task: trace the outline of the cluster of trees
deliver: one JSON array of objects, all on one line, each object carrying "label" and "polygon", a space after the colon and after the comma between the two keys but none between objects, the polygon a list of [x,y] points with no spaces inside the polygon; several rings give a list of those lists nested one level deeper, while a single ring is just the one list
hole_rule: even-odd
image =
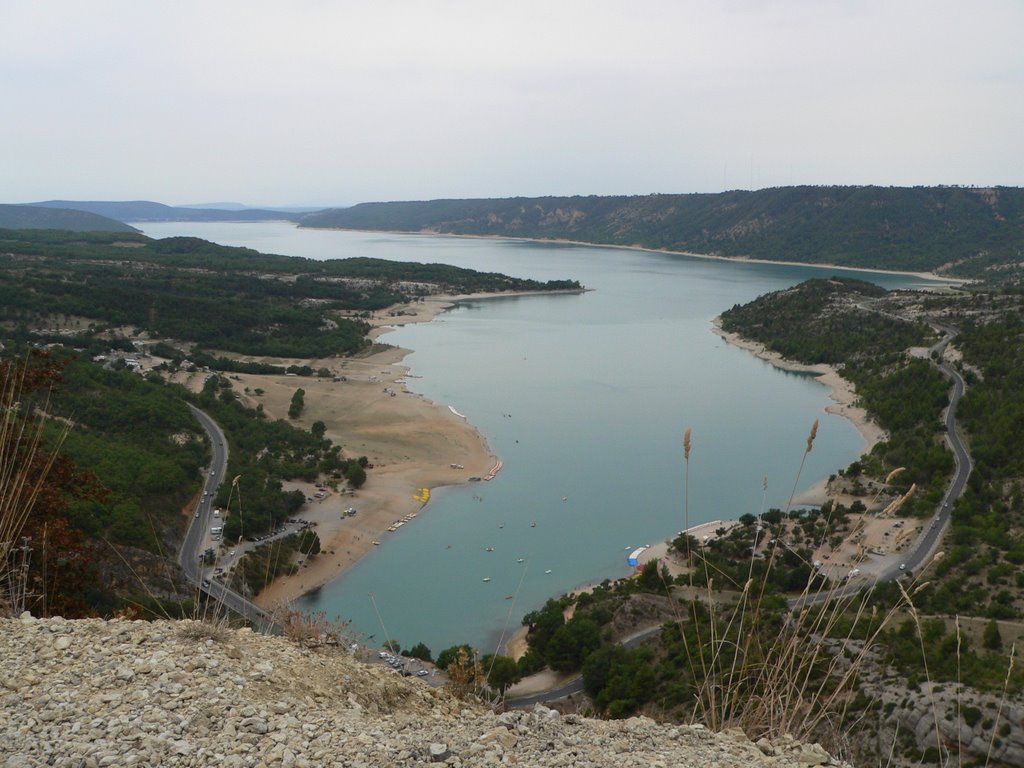
[{"label": "cluster of trees", "polygon": [[966,491],[956,505],[947,555],[936,569],[937,584],[925,597],[927,607],[937,612],[952,612],[1001,619],[1019,618],[1024,612],[1024,577],[1020,572],[1024,562],[1024,491],[1021,480],[1024,471],[1024,379],[1021,374],[1024,351],[1024,298],[1017,291],[993,293],[981,285],[970,294],[948,302],[948,312],[956,314],[960,331],[956,343],[963,353],[962,372],[969,385],[957,412],[969,440],[973,466]]},{"label": "cluster of trees", "polygon": [[[51,414],[44,427],[46,445],[31,464],[30,473],[40,472],[65,428],[69,430],[21,534],[26,548],[28,609],[37,615],[92,616],[152,603],[146,592],[169,594],[177,588],[169,580],[163,554],[175,547],[180,536],[181,508],[199,485],[199,467],[206,459],[206,449],[197,426],[183,403],[164,389],[124,372],[104,370],[57,351],[0,360],[0,380],[13,371],[22,371],[26,381],[15,409],[3,415],[35,418],[41,413]],[[9,457],[29,455],[25,445],[4,454]],[[5,434],[21,439],[27,434],[19,430]]]},{"label": "cluster of trees", "polygon": [[[33,365],[35,390],[23,397],[23,408],[45,408],[53,415],[44,428],[50,441],[69,424],[52,485],[26,533],[33,546],[41,549],[30,558],[35,566],[51,565],[47,573],[33,573],[32,580],[45,607],[70,617],[120,609],[130,603],[178,616],[183,606],[155,606],[145,595],[151,574],[140,573],[139,549],[151,554],[154,563],[179,546],[183,510],[201,486],[200,468],[210,460],[207,439],[186,405],[190,401],[209,411],[222,426],[232,447],[227,483],[222,485],[216,502],[229,511],[223,523],[227,540],[268,532],[296,514],[305,501],[302,491],[285,491],[282,481],[295,478],[313,479],[327,473],[358,487],[366,481],[367,457],[348,458],[327,438],[322,422],[307,432],[282,420],[272,421],[239,403],[227,378],[212,376],[200,394],[119,368],[94,364],[65,349],[56,349]],[[294,540],[293,551],[311,555],[319,551],[319,541],[311,531]],[[261,587],[254,564],[242,577],[254,591]],[[291,561],[274,555],[275,569]],[[172,593],[174,588],[161,583],[159,593]],[[5,370],[15,363],[0,361]],[[128,561],[137,571],[127,572]]]},{"label": "cluster of trees", "polygon": [[[882,647],[896,668],[904,674],[912,687],[928,679],[936,683],[957,683],[968,680],[971,687],[982,690],[1000,691],[1005,683],[1010,692],[1024,691],[1024,670],[1013,668],[1003,647],[1003,641],[996,619],[987,621],[977,641],[962,628],[959,634],[951,620],[935,617],[922,619],[919,627],[913,620],[908,618],[882,636]],[[928,659],[927,678],[921,665],[922,647],[924,656]]]},{"label": "cluster of trees", "polygon": [[308,529],[260,546],[248,551],[239,559],[231,573],[230,588],[248,597],[257,594],[278,576],[292,575],[298,571],[297,559],[312,557],[320,553],[321,549],[320,539],[314,531]]},{"label": "cluster of trees", "polygon": [[[16,327],[36,317],[61,313],[76,315],[108,326],[131,326],[155,336],[190,342],[205,348],[255,355],[310,358],[353,353],[367,346],[368,325],[352,314],[377,310],[429,292],[469,293],[478,291],[541,290],[580,286],[574,280],[545,283],[442,265],[411,264],[371,259],[320,261],[262,254],[250,249],[221,246],[195,238],[150,239],[140,235],[113,233],[65,233],[42,230],[0,230],[0,320]],[[96,333],[95,328],[74,333],[75,338]]]},{"label": "cluster of trees", "polygon": [[786,358],[809,364],[847,365],[865,361],[887,366],[900,358],[908,347],[925,345],[935,334],[923,323],[905,322],[882,314],[863,310],[858,305],[888,295],[886,290],[874,284],[849,278],[832,277],[807,280],[794,287],[766,294],[743,305],[736,305],[720,315],[723,329],[763,343]]},{"label": "cluster of trees", "polygon": [[301,388],[297,388],[293,394],[289,404],[288,415],[293,420],[298,418],[301,414],[304,408],[304,399],[305,391]]},{"label": "cluster of trees", "polygon": [[842,375],[855,384],[860,403],[889,434],[889,439],[876,445],[867,461],[869,472],[881,477],[895,467],[904,467],[897,481],[903,491],[915,482],[919,489],[902,511],[924,514],[939,501],[955,464],[953,457],[940,440],[943,424],[941,416],[949,397],[949,383],[928,360],[908,358],[906,351],[911,346],[924,346],[937,340],[933,331],[923,322],[903,321],[886,313],[867,310],[866,302],[884,300],[892,294],[872,284],[846,278],[813,279],[787,290],[766,294],[745,305],[734,307],[721,315],[723,328],[761,342],[788,358],[809,364],[824,363],[839,366]]},{"label": "cluster of trees", "polygon": [[67,515],[72,525],[91,537],[103,537],[112,543],[140,547],[155,553],[165,551],[180,525],[180,510],[201,482],[199,470],[208,457],[208,448],[180,393],[123,370],[107,369],[62,353],[60,357],[64,363],[62,379],[50,401],[51,412],[75,424],[64,442],[63,451],[78,467],[87,468],[107,491],[101,500],[95,496],[68,500]]},{"label": "cluster of trees", "polygon": [[236,396],[230,380],[221,376],[212,376],[196,399],[196,404],[211,414],[224,431],[231,446],[228,473],[233,482],[221,485],[215,502],[230,512],[224,524],[224,538],[229,539],[264,533],[275,528],[288,518],[294,516],[305,501],[305,495],[299,490],[284,491],[282,481],[294,479],[313,481],[323,474],[356,477],[359,486],[365,481],[366,458],[348,459],[341,457],[341,448],[325,437],[323,428],[307,431],[280,419],[266,419],[261,410],[244,407]]},{"label": "cluster of trees", "polygon": [[798,186],[749,191],[737,190],[714,194],[670,194],[635,196],[593,196],[450,200],[418,202],[363,203],[346,209],[322,211],[305,216],[300,226],[413,231],[429,230],[451,234],[546,238],[769,259],[873,268],[933,271],[953,263],[958,274],[978,274],[994,264],[1011,265],[1018,261],[1019,244],[1024,230],[1024,190],[1016,188],[972,189],[957,187],[884,187]]},{"label": "cluster of trees", "polygon": [[[968,385],[958,410],[958,419],[971,447],[973,469],[965,493],[956,503],[946,557],[935,567],[933,585],[914,599],[922,610],[1005,619],[1020,616],[1024,609],[1024,579],[1016,575],[1024,561],[1024,495],[1020,480],[1024,473],[1024,349],[1024,297],[1017,287],[979,283],[959,292],[935,293],[925,298],[885,292],[849,281],[813,281],[731,310],[722,317],[725,326],[806,362],[816,362],[823,317],[827,317],[843,375],[855,383],[860,401],[891,436],[845,473],[881,477],[894,467],[906,468],[895,480],[903,487],[914,481],[919,489],[900,512],[930,514],[941,501],[954,461],[941,440],[941,414],[948,402],[949,383],[928,360],[905,356],[903,348],[933,341],[919,323],[904,323],[888,316],[902,314],[905,303],[937,322],[958,329],[953,344],[962,354],[960,370]],[[856,307],[872,300],[881,312],[867,314]],[[885,323],[866,335],[856,324]]]}]

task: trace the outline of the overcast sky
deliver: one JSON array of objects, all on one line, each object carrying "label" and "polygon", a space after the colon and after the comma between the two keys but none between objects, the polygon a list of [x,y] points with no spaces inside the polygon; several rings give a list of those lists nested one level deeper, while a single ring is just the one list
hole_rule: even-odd
[{"label": "overcast sky", "polygon": [[222,2],[218,0],[0,0],[0,203],[52,199],[149,199],[174,204],[226,201],[273,205],[435,198],[718,191],[797,184],[1024,185],[1024,2],[1020,0],[923,1],[721,0],[454,1],[312,0]]}]

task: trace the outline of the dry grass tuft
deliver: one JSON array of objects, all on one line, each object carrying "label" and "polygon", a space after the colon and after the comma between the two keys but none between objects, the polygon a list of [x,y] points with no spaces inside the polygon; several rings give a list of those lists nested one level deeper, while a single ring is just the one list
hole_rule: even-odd
[{"label": "dry grass tuft", "polygon": [[324,611],[308,614],[288,605],[276,612],[273,618],[275,624],[281,627],[284,637],[303,647],[313,647],[327,645],[339,645],[347,643],[351,638],[347,635],[350,622],[332,622],[327,619]]},{"label": "dry grass tuft", "polygon": [[227,639],[230,626],[228,620],[223,616],[217,619],[208,618],[204,619],[191,619],[181,620],[177,625],[177,629],[180,636],[186,639],[198,641],[212,640],[216,642],[222,642]]},{"label": "dry grass tuft", "polygon": [[[702,602],[707,610],[695,610],[679,624],[689,667],[698,684],[692,719],[718,731],[739,726],[753,739],[774,738],[789,734],[802,741],[826,740],[841,744],[861,671],[874,646],[899,613],[913,610],[912,596],[903,589],[903,599],[883,612],[871,603],[872,589],[857,593],[812,573],[799,596],[788,601],[789,611],[780,615],[778,600],[764,591],[772,569],[782,564],[773,546],[767,562],[768,572],[759,585],[753,575],[753,566],[734,603],[725,607],[713,592],[714,572],[698,551],[693,554],[699,568],[702,562],[708,587]],[[807,441],[804,457],[812,449],[817,430],[815,422]],[[912,490],[895,501],[896,508],[905,502]]]},{"label": "dry grass tuft", "polygon": [[49,417],[47,402],[28,413],[21,401],[25,391],[28,363],[0,363],[0,614],[16,615],[24,609],[27,599],[28,548],[19,544],[22,531],[52,468],[58,451],[71,425],[63,424],[53,445],[44,445],[44,427]]}]

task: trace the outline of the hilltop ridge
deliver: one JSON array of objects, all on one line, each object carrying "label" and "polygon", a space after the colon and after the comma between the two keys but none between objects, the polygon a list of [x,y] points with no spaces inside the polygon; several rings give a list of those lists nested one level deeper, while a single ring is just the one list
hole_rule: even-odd
[{"label": "hilltop ridge", "polygon": [[61,207],[0,204],[0,229],[50,229],[77,232],[115,232],[136,233],[138,230],[120,221],[97,213]]},{"label": "hilltop ridge", "polygon": [[20,619],[0,620],[0,657],[6,673],[0,684],[0,740],[5,746],[7,768],[54,765],[276,766],[364,766],[489,765],[696,768],[711,765],[727,768],[840,765],[816,745],[802,745],[786,738],[756,745],[736,730],[715,734],[700,726],[664,726],[644,717],[609,722],[565,714],[540,706],[531,711],[497,713],[484,706],[353,660],[346,647],[302,648],[284,639],[195,622],[38,619],[24,613]]},{"label": "hilltop ridge", "polygon": [[792,186],[751,191],[739,190],[709,194],[658,194],[638,196],[583,196],[364,203],[349,208],[306,214],[300,226],[564,240],[606,245],[630,246],[707,255],[894,270],[947,272],[954,275],[977,276],[992,268],[1021,262],[1024,245],[1024,190],[1017,188],[830,186]]}]

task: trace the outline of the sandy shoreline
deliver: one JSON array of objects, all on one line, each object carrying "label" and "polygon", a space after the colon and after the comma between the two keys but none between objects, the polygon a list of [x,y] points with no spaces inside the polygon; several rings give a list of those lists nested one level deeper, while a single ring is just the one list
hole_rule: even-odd
[{"label": "sandy shoreline", "polygon": [[[776,352],[769,350],[763,345],[722,329],[720,316],[712,320],[714,333],[720,336],[727,343],[749,351],[757,357],[783,370],[811,373],[815,375],[816,380],[828,388],[833,404],[826,407],[826,412],[842,416],[850,421],[859,432],[864,442],[860,453],[869,452],[875,445],[888,437],[887,433],[871,419],[865,410],[857,404],[857,396],[853,384],[841,376],[835,367],[825,364],[807,365],[787,359]],[[797,504],[820,504],[825,502],[825,480],[821,480],[817,484],[794,499]]]},{"label": "sandy shoreline", "polygon": [[[362,357],[305,361],[315,368],[327,367],[341,380],[232,374],[240,399],[251,408],[261,404],[270,418],[285,418],[294,389],[301,387],[306,391],[306,406],[297,423],[307,428],[315,421],[324,421],[327,436],[342,446],[346,456],[367,456],[372,466],[365,486],[353,494],[331,493],[306,505],[299,516],[315,522],[322,546],[322,554],[309,560],[295,576],[277,579],[255,599],[258,604],[269,609],[285,605],[337,578],[376,545],[404,532],[387,530],[397,520],[425,509],[420,490],[467,482],[469,477],[485,477],[497,460],[480,431],[451,411],[459,404],[435,403],[408,390],[405,383],[411,372],[400,362],[410,351],[397,347],[377,347],[373,353]],[[826,409],[850,419],[862,434],[867,450],[886,435],[855,404],[854,388],[829,366],[807,366],[787,361],[758,345],[723,331],[716,322],[713,332],[781,368],[813,372],[829,389],[835,403]],[[371,318],[371,338],[377,339],[395,327],[408,323],[428,322],[460,300],[508,295],[483,294],[470,296],[439,296],[383,310]],[[824,480],[797,498],[798,503],[815,504],[825,501]],[[315,489],[311,484],[287,483],[313,498]],[[342,511],[351,506],[358,510],[354,517],[343,518]]]},{"label": "sandy shoreline", "polygon": [[[260,606],[270,609],[285,605],[337,578],[376,545],[404,532],[387,530],[394,522],[410,514],[429,513],[420,491],[467,482],[470,477],[485,477],[498,460],[479,431],[456,413],[459,404],[435,403],[408,390],[405,383],[411,372],[401,362],[410,350],[378,345],[368,356],[292,362],[331,369],[333,379],[233,374],[236,392],[248,407],[261,405],[269,418],[285,418],[293,392],[301,386],[306,392],[306,407],[296,424],[308,428],[315,421],[325,422],[327,436],[342,447],[345,456],[366,456],[372,465],[366,485],[353,494],[333,493],[307,504],[298,515],[316,523],[323,553],[307,561],[295,576],[277,579],[255,599]],[[855,403],[853,386],[828,365],[808,366],[788,361],[756,344],[721,330],[716,320],[713,331],[730,343],[743,348],[781,368],[815,373],[835,402],[825,410],[847,417],[863,435],[866,451],[886,436]],[[383,310],[372,315],[370,338],[376,340],[394,328],[409,323],[428,322],[461,300],[512,296],[491,293],[459,296],[436,296]],[[814,504],[824,502],[824,481],[800,496],[799,503]],[[286,488],[299,488],[311,498],[316,490],[309,484],[289,483]],[[342,517],[348,506],[357,509],[355,517]]]},{"label": "sandy shoreline", "polygon": [[964,279],[949,277],[930,272],[910,271],[857,267],[826,263],[813,263],[772,259],[758,259],[741,256],[724,256],[685,251],[653,248],[637,245],[627,245],[589,242],[560,238],[541,238],[519,237],[504,235],[479,235],[446,233],[428,229],[417,231],[395,230],[361,229],[346,227],[309,227],[315,229],[383,234],[492,240],[502,240],[533,243],[546,243],[562,245],[574,245],[672,255],[678,255],[701,259],[749,264],[764,264],[805,267],[866,273],[883,273],[915,277],[925,280],[957,285],[962,285],[972,281]]},{"label": "sandy shoreline", "polygon": [[[447,403],[436,403],[407,389],[406,382],[411,373],[401,362],[410,351],[397,347],[376,346],[371,354],[352,358],[332,358],[304,362],[316,369],[327,366],[334,378],[319,379],[231,374],[242,401],[253,408],[261,403],[269,418],[285,418],[292,394],[299,386],[305,390],[305,409],[295,423],[308,429],[315,420],[325,422],[326,436],[342,447],[345,457],[367,456],[371,466],[365,486],[354,493],[330,492],[323,499],[315,499],[312,483],[286,482],[286,489],[298,488],[314,499],[298,513],[301,518],[315,522],[323,551],[306,562],[295,576],[276,579],[254,601],[268,610],[285,605],[337,578],[375,546],[404,531],[388,532],[395,521],[412,514],[430,514],[421,490],[468,482],[468,478],[486,476],[498,461],[482,434],[465,419],[454,414]],[[428,322],[460,300],[508,296],[490,293],[459,296],[439,296],[388,308],[372,316],[370,338],[376,340],[393,328],[409,323]],[[353,517],[342,517],[349,506],[358,510]]]}]

